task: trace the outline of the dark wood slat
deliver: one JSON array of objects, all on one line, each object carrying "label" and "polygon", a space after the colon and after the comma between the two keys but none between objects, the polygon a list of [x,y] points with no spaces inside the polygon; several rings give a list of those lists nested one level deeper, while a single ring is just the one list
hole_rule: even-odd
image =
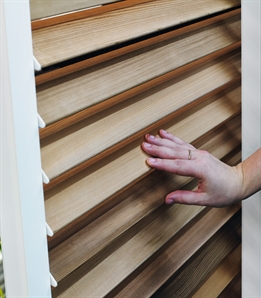
[{"label": "dark wood slat", "polygon": [[[166,298],[171,297],[189,297],[197,287],[201,285],[206,277],[215,269],[224,258],[228,254],[240,244],[241,240],[241,212],[239,211],[236,215],[211,238],[199,251],[194,254],[190,261],[178,270],[151,298],[158,298],[162,297]],[[196,233],[194,237],[199,237]],[[209,295],[212,297],[210,292]]]},{"label": "dark wood slat", "polygon": [[241,282],[242,274],[243,273],[239,272],[232,281],[222,292],[218,297],[219,298],[226,298],[230,297],[237,298],[241,298],[242,296],[242,286]]}]

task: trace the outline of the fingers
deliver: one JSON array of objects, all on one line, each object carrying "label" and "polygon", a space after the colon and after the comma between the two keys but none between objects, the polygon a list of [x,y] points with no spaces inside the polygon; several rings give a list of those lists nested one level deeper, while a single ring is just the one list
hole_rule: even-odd
[{"label": "fingers", "polygon": [[159,132],[159,133],[161,137],[169,140],[183,147],[185,147],[189,149],[195,149],[195,147],[190,144],[189,144],[177,137],[166,131],[161,129]]},{"label": "fingers", "polygon": [[158,170],[163,170],[171,173],[176,174],[183,176],[189,176],[197,178],[200,178],[200,172],[196,164],[196,161],[192,160],[178,159],[170,159],[152,158],[148,158],[147,160],[147,164],[151,167]]},{"label": "fingers", "polygon": [[208,201],[205,194],[196,192],[197,191],[178,190],[167,195],[165,199],[166,204],[172,204],[177,203],[182,204],[193,205],[206,206],[208,205]]},{"label": "fingers", "polygon": [[170,159],[178,159],[191,160],[195,159],[197,155],[198,155],[196,150],[185,149],[166,147],[168,146],[161,146],[155,145],[145,142],[142,145],[143,150],[150,155],[156,157]]}]

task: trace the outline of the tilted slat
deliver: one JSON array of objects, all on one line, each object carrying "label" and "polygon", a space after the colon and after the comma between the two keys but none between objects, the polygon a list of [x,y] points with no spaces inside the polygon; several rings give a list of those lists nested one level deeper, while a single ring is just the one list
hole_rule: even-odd
[{"label": "tilted slat", "polygon": [[158,217],[154,218],[153,217],[151,222],[128,241],[124,243],[109,256],[93,268],[93,270],[86,274],[61,295],[61,297],[69,297],[73,292],[75,296],[92,296],[102,297],[109,293],[117,284],[125,278],[152,254],[156,252],[159,248],[182,228],[187,223],[201,211],[205,207],[199,207],[187,208],[187,206],[177,205],[165,210],[167,208],[161,208],[156,211]]},{"label": "tilted slat", "polygon": [[[74,63],[63,63],[62,68],[52,68],[48,71],[38,72],[36,74],[36,86],[76,72],[87,68],[110,60],[153,45],[160,43],[178,36],[204,27],[213,25],[219,22],[226,22],[227,19],[232,18],[238,16],[241,12],[241,7],[228,11],[217,15],[210,18],[205,19],[194,22],[167,32],[161,32],[161,34],[154,36],[150,36],[146,39],[141,40],[133,43],[118,47],[109,51],[91,56],[79,61],[74,61]],[[128,0],[128,4],[130,1]]]},{"label": "tilted slat", "polygon": [[192,297],[195,298],[200,298],[209,296],[211,294],[212,297],[218,297],[225,288],[241,270],[241,245],[239,245],[234,251],[225,258],[219,266],[207,280],[200,288]]},{"label": "tilted slat", "polygon": [[189,2],[183,0],[173,1],[161,0],[159,1],[152,1],[134,6],[104,13],[102,17],[98,16],[73,21],[41,29],[33,30],[33,42],[34,54],[42,67],[44,67],[82,55],[97,50],[139,37],[151,33],[210,14],[225,10],[240,5],[240,0],[220,1],[222,0],[212,2],[205,0],[200,0]]},{"label": "tilted slat", "polygon": [[[59,282],[68,275],[79,268],[82,270],[83,264],[87,261],[86,268],[90,268],[91,261],[94,256],[99,259],[102,259],[101,252],[109,245],[122,234],[132,227],[136,222],[162,204],[162,198],[175,187],[176,190],[189,181],[188,178],[172,175],[159,175],[158,179],[153,178],[151,182],[148,177],[145,189],[131,193],[130,197],[122,199],[118,205],[74,235],[50,251],[51,268],[54,275]],[[235,139],[232,143],[229,133],[225,138],[226,133],[221,127],[221,133],[214,137],[210,134],[209,139],[204,145],[203,148],[210,151],[219,158],[221,158],[233,149],[240,142]],[[223,141],[228,144],[223,148],[218,148],[217,144]],[[155,180],[160,181],[161,187],[155,188]],[[233,130],[237,136],[237,129],[230,125],[229,128]],[[85,247],[84,251],[75,249],[78,247]],[[137,192],[140,194],[137,197]],[[149,200],[145,199],[151,197]]]},{"label": "tilted slat", "polygon": [[[224,258],[240,244],[241,240],[241,221],[240,223],[241,212],[239,211],[220,230],[215,233],[201,249],[194,254],[186,264],[169,279],[167,283],[152,296],[154,298],[183,297],[191,297],[191,294],[201,285],[204,280],[218,265]],[[207,297],[218,297],[210,292],[209,292]],[[198,237],[196,233],[194,237]]]},{"label": "tilted slat", "polygon": [[[72,182],[66,181],[52,190],[45,193],[46,202],[45,203],[48,221],[53,230],[57,231],[85,212],[102,202],[102,201],[147,172],[148,168],[145,163],[145,157],[140,148],[141,139],[128,147],[121,152],[117,152],[112,156],[89,168],[78,177],[72,180]],[[195,139],[222,122],[239,113],[240,109],[240,89],[236,89],[222,98],[198,110],[196,109],[174,120],[174,123],[166,125],[165,128],[190,142],[195,140]],[[104,185],[104,191],[100,190],[99,184]],[[203,123],[197,120],[204,117],[205,121]]]},{"label": "tilted slat", "polygon": [[82,9],[90,8],[90,7],[102,5],[108,3],[116,2],[118,0],[87,0],[89,1],[83,0],[66,1],[62,0],[49,1],[41,0],[30,0],[30,8],[31,18],[32,20],[49,17],[52,16]]},{"label": "tilted slat", "polygon": [[[75,113],[94,105],[107,99],[144,83],[193,61],[234,43],[240,41],[240,15],[221,23],[205,27],[158,44],[132,53],[99,65],[61,78],[41,85],[37,87],[37,98],[38,112],[44,120],[47,125]],[[109,103],[104,103],[106,108],[110,107]]]},{"label": "tilted slat", "polygon": [[[176,272],[182,273],[182,265],[186,264],[190,265],[189,260],[193,258],[197,251],[204,246],[211,237],[217,233],[220,228],[236,213],[240,206],[234,206],[233,208],[215,209],[210,210],[196,222],[187,226],[190,226],[185,233],[181,234],[179,238],[173,239],[157,256],[148,263],[140,273],[137,273],[135,277],[127,283],[120,286],[114,292],[114,297],[126,297],[127,293],[131,297],[149,297]],[[191,265],[189,271],[197,273],[197,272]],[[200,276],[198,276],[198,280],[200,280]],[[228,214],[225,213],[228,209]],[[186,297],[185,295],[180,297]]]},{"label": "tilted slat", "polygon": [[[64,297],[72,295],[86,296],[90,295],[102,297],[109,293],[111,291],[131,273],[147,260],[154,253],[162,247],[170,237],[174,237],[181,228],[195,217],[199,212],[202,207],[178,205],[174,205],[166,210],[150,223],[128,241],[124,243],[110,255],[89,272],[85,274],[82,278],[70,287],[70,288],[60,295],[60,297]],[[238,207],[234,206],[230,212],[227,212],[228,215],[223,218],[230,217]],[[201,246],[205,239],[201,236]],[[180,262],[180,260],[175,257],[173,261]],[[183,256],[186,255],[183,247],[182,246]],[[219,223],[221,221],[219,216]]]},{"label": "tilted slat", "polygon": [[233,64],[227,60],[225,61],[214,61],[207,65],[159,86],[140,95],[132,98],[110,109],[95,115],[59,134],[59,136],[52,136],[48,139],[43,139],[41,150],[43,169],[51,180],[81,163],[129,137],[145,127],[165,117],[172,112],[192,102],[205,94],[237,77],[238,73]]}]

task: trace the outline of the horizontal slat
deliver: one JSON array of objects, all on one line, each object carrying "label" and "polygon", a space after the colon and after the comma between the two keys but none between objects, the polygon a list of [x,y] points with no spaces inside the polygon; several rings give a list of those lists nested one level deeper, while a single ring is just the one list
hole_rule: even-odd
[{"label": "horizontal slat", "polygon": [[[59,282],[74,271],[82,267],[85,262],[91,259],[95,256],[96,259],[101,259],[100,254],[104,249],[107,251],[106,247],[135,224],[150,212],[162,204],[162,199],[168,192],[173,191],[173,185],[175,185],[175,189],[179,189],[182,185],[191,179],[183,177],[171,175],[171,178],[157,173],[158,177],[151,175],[151,178],[146,178],[146,184],[142,184],[127,197],[122,197],[121,202],[105,214],[59,245],[50,251],[50,255],[51,271]],[[90,261],[83,266],[90,269]],[[75,249],[78,247],[85,247],[84,251]],[[159,180],[162,186],[159,187]],[[147,196],[151,199],[146,200]],[[206,149],[208,149],[206,144]]]},{"label": "horizontal slat", "polygon": [[53,1],[39,0],[30,0],[30,6],[31,20],[32,20],[49,17],[52,16],[78,10],[80,9],[84,9],[108,3],[110,3],[115,2],[119,0],[77,0],[71,1],[57,0]]},{"label": "horizontal slat", "polygon": [[110,255],[100,263],[82,278],[61,295],[61,297],[69,297],[73,292],[75,296],[91,296],[104,297],[111,289],[126,277],[151,255],[155,252],[184,226],[198,214],[204,207],[198,207],[188,208],[187,206],[177,205],[165,210],[167,208],[161,208],[156,211],[158,217],[154,218],[153,217],[151,222],[128,241],[124,243]]},{"label": "horizontal slat", "polygon": [[241,270],[235,277],[232,281],[222,292],[218,297],[219,298],[236,297],[243,297],[241,296],[242,290],[242,275]]},{"label": "horizontal slat", "polygon": [[40,19],[32,21],[32,28],[33,30],[51,26],[64,23],[81,19],[92,16],[99,15],[106,13],[113,10],[125,8],[130,7],[137,4],[152,1],[156,1],[154,0],[117,0],[119,1],[115,2],[90,9],[86,9],[78,11],[75,12],[75,11],[68,14],[58,15],[54,17],[45,19]]},{"label": "horizontal slat", "polygon": [[196,293],[191,297],[196,298],[200,298],[209,296],[211,294],[212,297],[218,297],[221,293],[226,287],[241,270],[241,244],[236,249],[225,258],[219,266],[204,283]]},{"label": "horizontal slat", "polygon": [[44,139],[41,143],[41,151],[43,168],[48,177],[52,179],[58,176],[88,159],[89,159],[112,146],[120,142],[153,123],[165,117],[172,112],[179,109],[216,88],[221,86],[238,77],[238,73],[231,61],[214,61],[207,65],[170,81],[118,105],[85,120],[63,132],[60,132],[58,136],[52,136],[48,139]]},{"label": "horizontal slat", "polygon": [[98,16],[74,21],[36,30],[33,31],[33,42],[34,54],[42,67],[44,67],[82,55],[97,50],[139,37],[151,33],[213,13],[214,13],[240,5],[240,0],[220,1],[222,0],[212,2],[205,0],[198,0],[189,3],[183,0],[173,1],[161,0],[159,1],[152,1],[134,6],[104,13],[102,17]]},{"label": "horizontal slat", "polygon": [[[224,258],[228,254],[236,248],[241,243],[241,221],[240,223],[241,212],[239,211],[231,220],[218,231],[212,237],[199,251],[194,254],[186,264],[169,279],[167,283],[152,296],[153,298],[183,297],[191,297],[191,295],[195,290],[204,280],[218,265]],[[206,297],[217,297],[210,291]],[[199,238],[196,233],[194,237]]]},{"label": "horizontal slat", "polygon": [[[211,209],[201,218],[189,225],[186,232],[185,232],[179,236],[181,237],[172,239],[165,249],[163,248],[157,256],[148,263],[140,273],[135,275],[133,279],[128,281],[127,285],[122,284],[114,292],[114,297],[149,297],[176,272],[215,234],[239,209],[239,204],[228,208],[216,209]],[[195,272],[195,268],[191,271]]]},{"label": "horizontal slat", "polygon": [[[240,41],[240,20],[238,16],[233,18],[186,34],[151,47],[143,49],[99,65],[53,81],[48,83],[42,84],[37,87],[37,97],[38,111],[41,116],[47,125],[75,113],[94,105],[107,99],[153,79],[193,61],[235,43]],[[111,103],[104,103],[104,109],[109,107]],[[92,107],[99,111],[102,107]]]},{"label": "horizontal slat", "polygon": [[[74,295],[85,296],[91,295],[101,297],[105,296],[107,294],[112,290],[131,273],[143,263],[165,243],[172,237],[178,233],[185,224],[192,220],[195,216],[203,207],[175,205],[166,210],[149,224],[105,259],[62,294],[61,297],[65,297],[73,293]],[[235,211],[236,207],[234,207],[234,210],[229,212],[227,208],[227,214],[224,218],[230,217]]]},{"label": "horizontal slat", "polygon": [[148,47],[178,36],[210,25],[214,25],[215,23],[224,21],[227,19],[240,15],[241,11],[241,7],[236,9],[232,10],[207,19],[198,21],[165,33],[161,33],[160,35],[150,37],[132,44],[126,45],[113,50],[102,53],[81,61],[75,61],[72,65],[71,63],[67,65],[63,64],[62,68],[52,69],[48,71],[40,72],[36,73],[36,86],[76,72],[87,68],[110,60],[127,54],[143,48]]},{"label": "horizontal slat", "polygon": [[[147,172],[148,168],[145,163],[145,157],[140,148],[141,140],[139,140],[121,152],[116,153],[112,156],[99,164],[89,168],[78,177],[72,179],[72,182],[67,181],[59,185],[55,188],[45,193],[47,220],[53,230],[57,231],[85,212],[102,202],[102,201]],[[237,114],[240,110],[240,89],[236,89],[224,97],[219,99],[200,109],[196,108],[175,120],[174,123],[164,126],[168,130],[191,142],[216,126]],[[99,184],[104,185],[104,193],[100,189]],[[205,121],[203,123],[197,120],[204,117]]]}]

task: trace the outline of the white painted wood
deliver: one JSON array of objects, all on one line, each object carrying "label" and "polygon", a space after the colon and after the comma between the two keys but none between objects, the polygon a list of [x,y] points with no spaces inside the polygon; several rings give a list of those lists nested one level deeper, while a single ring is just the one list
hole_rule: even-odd
[{"label": "white painted wood", "polygon": [[[242,134],[242,158],[245,159],[256,150],[261,147],[261,85],[261,62],[260,58],[261,48],[261,36],[260,32],[261,24],[260,12],[261,8],[261,0],[242,0],[242,38],[243,42],[242,51],[242,109],[243,113]],[[261,249],[260,245],[261,235],[261,228],[260,224],[261,220],[261,194],[260,192],[243,202],[242,212],[242,297],[261,297],[261,285],[260,281],[261,275],[261,260],[260,255]],[[261,168],[260,170],[260,180],[261,178]]]},{"label": "white painted wood", "polygon": [[7,297],[51,297],[49,268],[43,195],[38,126],[34,73],[29,7],[29,0],[2,0],[1,5],[1,97],[1,221],[1,233],[5,281]]}]

